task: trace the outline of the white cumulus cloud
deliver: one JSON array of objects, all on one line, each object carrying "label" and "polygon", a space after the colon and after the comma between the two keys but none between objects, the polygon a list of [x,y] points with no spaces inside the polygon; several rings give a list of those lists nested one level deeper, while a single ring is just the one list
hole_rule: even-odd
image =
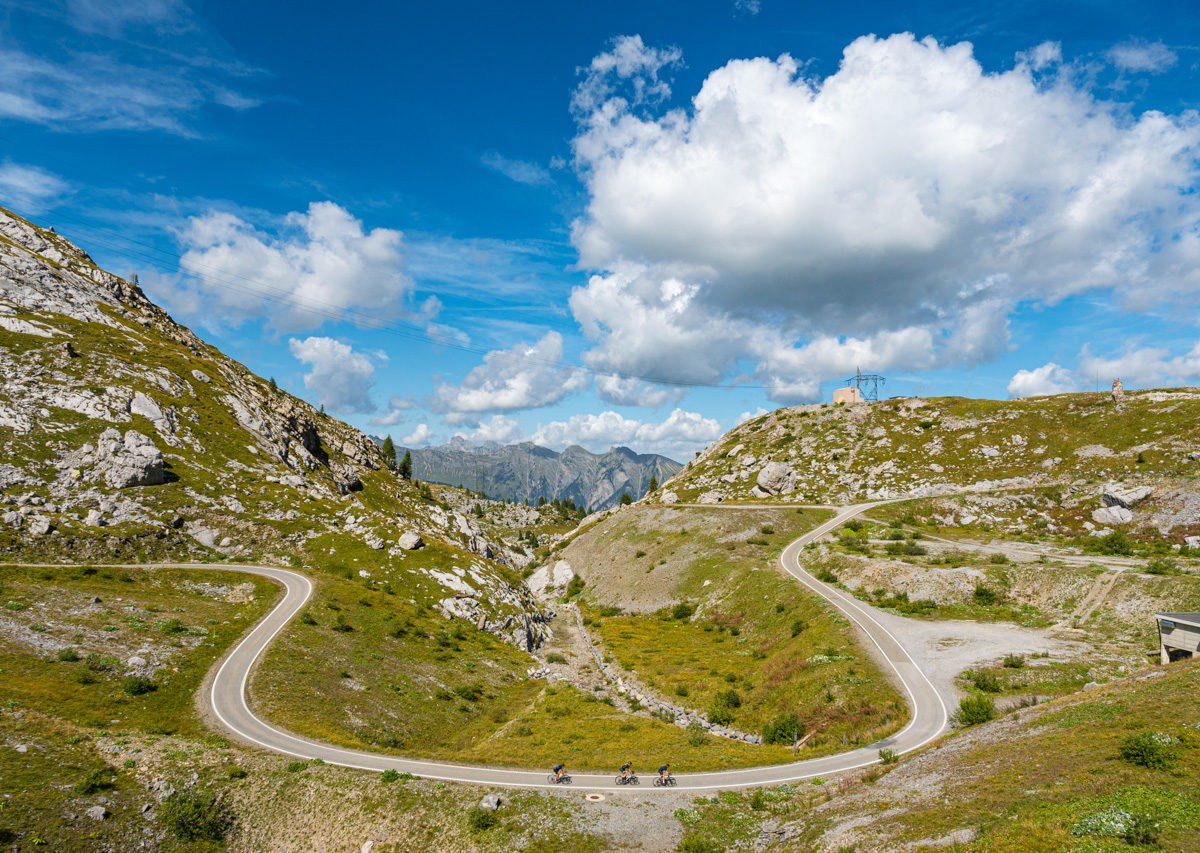
[{"label": "white cumulus cloud", "polygon": [[1109,60],[1120,69],[1135,72],[1159,73],[1174,65],[1178,56],[1169,48],[1160,42],[1151,43],[1138,40],[1133,40],[1116,45],[1108,53]]},{"label": "white cumulus cloud", "polygon": [[810,77],[791,56],[735,60],[710,73],[686,109],[653,109],[669,90],[662,74],[680,58],[629,39],[596,59],[576,94],[575,162],[589,193],[586,211],[572,226],[582,266],[597,272],[570,296],[571,311],[593,345],[584,357],[596,370],[680,382],[717,383],[746,368],[780,400],[812,399],[823,381],[861,368],[883,370],[972,365],[991,360],[1009,347],[1008,316],[1023,299],[1052,303],[1085,290],[1108,290],[1130,311],[1155,303],[1194,306],[1200,291],[1200,194],[1194,193],[1200,149],[1200,118],[1150,111],[1134,114],[1054,70],[1062,55],[1055,45],[1039,45],[1006,70],[984,70],[968,43],[947,45],[901,33],[887,38],[863,37],[847,46],[837,72],[823,79]]},{"label": "white cumulus cloud", "polygon": [[595,383],[597,394],[602,401],[617,405],[653,408],[678,402],[684,394],[684,389],[651,384],[636,378],[622,377],[610,374],[602,374],[595,377]]},{"label": "white cumulus cloud", "polygon": [[419,447],[427,445],[433,437],[433,432],[426,423],[419,423],[412,433],[402,438],[400,444],[406,447]]},{"label": "white cumulus cloud", "polygon": [[405,274],[401,232],[386,228],[364,229],[362,222],[333,202],[312,203],[305,212],[288,213],[278,234],[266,233],[231,213],[213,212],[192,218],[179,236],[186,250],[179,264],[185,276],[176,287],[177,293],[166,297],[185,304],[190,300],[202,312],[234,323],[262,315],[276,331],[295,332],[318,327],[328,320],[348,319],[365,325],[405,315],[404,300],[412,291],[412,280]]},{"label": "white cumulus cloud", "polygon": [[1014,374],[1007,386],[1007,391],[1011,398],[1019,398],[1059,394],[1077,390],[1078,382],[1071,371],[1052,361],[1033,370],[1021,369]]},{"label": "white cumulus cloud", "polygon": [[1148,347],[1128,348],[1119,355],[1108,357],[1093,356],[1086,347],[1081,355],[1078,371],[1082,377],[1093,377],[1105,383],[1117,378],[1127,383],[1146,386],[1162,385],[1172,382],[1193,382],[1200,378],[1200,342],[1196,342],[1189,351],[1181,355],[1172,355],[1166,347]]},{"label": "white cumulus cloud", "polygon": [[292,338],[288,343],[290,352],[296,358],[312,368],[303,378],[305,388],[315,396],[318,402],[335,412],[362,413],[374,411],[375,407],[370,398],[369,392],[374,380],[375,367],[366,355],[356,352],[348,344],[326,337],[309,337],[303,340]]},{"label": "white cumulus cloud", "polygon": [[482,422],[472,431],[468,433],[460,432],[456,434],[476,443],[496,442],[502,444],[508,444],[521,441],[524,437],[524,433],[517,421],[502,415],[494,415],[490,418]]},{"label": "white cumulus cloud", "polygon": [[573,415],[566,420],[540,424],[531,437],[532,442],[558,450],[570,445],[579,445],[594,452],[600,452],[616,445],[628,446],[639,453],[654,452],[677,457],[685,457],[722,434],[720,423],[714,419],[676,408],[663,422],[649,422],[627,418],[614,411]]},{"label": "white cumulus cloud", "polygon": [[506,412],[551,405],[587,386],[587,376],[582,370],[562,364],[563,340],[559,332],[549,331],[535,344],[520,343],[509,349],[491,351],[484,356],[483,363],[470,371],[459,386],[443,383],[435,389],[429,406],[433,411],[446,414],[451,423],[477,420],[481,414],[493,412]]}]

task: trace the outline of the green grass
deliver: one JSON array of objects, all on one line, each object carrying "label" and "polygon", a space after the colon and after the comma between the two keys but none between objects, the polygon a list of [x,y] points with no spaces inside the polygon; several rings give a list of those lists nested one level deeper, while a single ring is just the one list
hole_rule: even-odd
[{"label": "green grass", "polygon": [[[272,582],[239,573],[204,570],[77,568],[29,568],[0,566],[0,584],[6,597],[19,599],[31,605],[19,615],[27,622],[41,621],[51,626],[41,636],[49,642],[70,647],[92,656],[76,661],[59,661],[57,653],[8,642],[0,646],[0,679],[4,699],[87,726],[105,728],[116,718],[122,726],[147,731],[198,735],[206,731],[193,710],[193,696],[208,669],[229,644],[258,619],[280,592]],[[144,642],[175,651],[168,668],[154,677],[155,690],[134,696],[126,687],[123,662],[111,656],[108,647],[129,649],[130,655]],[[250,583],[254,599],[246,604],[208,598],[186,588],[185,583],[204,581],[234,586]],[[176,635],[165,637],[155,627],[158,615],[169,613],[192,630],[206,633],[193,645]],[[94,595],[102,599],[101,605],[83,607]],[[117,631],[103,632],[104,624],[116,623]],[[92,665],[110,656],[109,662]]]}]

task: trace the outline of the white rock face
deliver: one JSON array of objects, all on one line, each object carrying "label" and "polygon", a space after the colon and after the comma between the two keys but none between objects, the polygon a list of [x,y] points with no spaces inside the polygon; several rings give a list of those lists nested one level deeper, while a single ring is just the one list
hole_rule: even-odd
[{"label": "white rock face", "polygon": [[769,495],[786,494],[794,491],[796,480],[796,475],[790,466],[782,462],[774,461],[766,464],[758,473],[756,480],[756,484],[759,489]]},{"label": "white rock face", "polygon": [[564,589],[576,575],[567,560],[560,560],[552,564],[540,567],[527,579],[527,586],[536,593],[542,593],[548,590],[558,591]]},{"label": "white rock face", "polygon": [[1107,507],[1121,507],[1129,509],[1144,500],[1152,494],[1153,490],[1147,486],[1135,487],[1109,483],[1103,488],[1101,497],[1103,504]]},{"label": "white rock face", "polygon": [[670,505],[678,503],[679,499],[677,494],[673,491],[669,490],[663,490],[661,498],[661,504]]},{"label": "white rock face", "polygon": [[95,467],[91,473],[91,479],[103,479],[110,488],[119,488],[160,484],[164,482],[163,456],[151,439],[139,432],[131,430],[126,433],[123,440],[117,430],[110,428],[102,433],[98,440],[94,456]]},{"label": "white rock face", "polygon": [[1116,525],[1127,524],[1133,520],[1133,513],[1128,509],[1121,506],[1107,506],[1096,510],[1092,514],[1092,518],[1096,523],[1104,525]]}]

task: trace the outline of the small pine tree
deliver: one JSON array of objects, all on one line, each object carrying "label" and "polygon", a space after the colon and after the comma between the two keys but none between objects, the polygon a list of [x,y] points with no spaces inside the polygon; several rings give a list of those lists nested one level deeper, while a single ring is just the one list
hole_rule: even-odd
[{"label": "small pine tree", "polygon": [[390,435],[386,435],[381,447],[381,452],[384,457],[385,463],[389,469],[394,471],[397,467],[396,453],[394,444]]},{"label": "small pine tree", "polygon": [[619,500],[619,504],[623,506],[625,505],[629,505],[633,502],[631,496],[627,493],[623,493]]},{"label": "small pine tree", "polygon": [[656,477],[652,475],[650,478],[648,486],[648,491],[652,492],[657,490],[659,485]]},{"label": "small pine tree", "polygon": [[405,454],[400,462],[398,468],[398,472],[400,477],[405,480],[412,480],[412,461],[411,452],[407,448]]},{"label": "small pine tree", "polygon": [[269,380],[269,388],[273,393],[278,391],[278,387],[275,379],[272,375]]}]

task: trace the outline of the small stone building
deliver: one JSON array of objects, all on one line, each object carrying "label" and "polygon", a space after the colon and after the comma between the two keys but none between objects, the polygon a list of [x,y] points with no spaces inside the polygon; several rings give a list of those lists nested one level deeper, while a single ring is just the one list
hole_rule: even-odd
[{"label": "small stone building", "polygon": [[1160,659],[1163,664],[1176,660],[1195,657],[1200,653],[1200,612],[1186,612],[1182,613],[1156,613],[1160,643]]},{"label": "small stone building", "polygon": [[837,389],[833,393],[833,403],[837,404],[841,403],[852,404],[860,402],[862,399],[860,391],[858,387],[851,386]]}]

